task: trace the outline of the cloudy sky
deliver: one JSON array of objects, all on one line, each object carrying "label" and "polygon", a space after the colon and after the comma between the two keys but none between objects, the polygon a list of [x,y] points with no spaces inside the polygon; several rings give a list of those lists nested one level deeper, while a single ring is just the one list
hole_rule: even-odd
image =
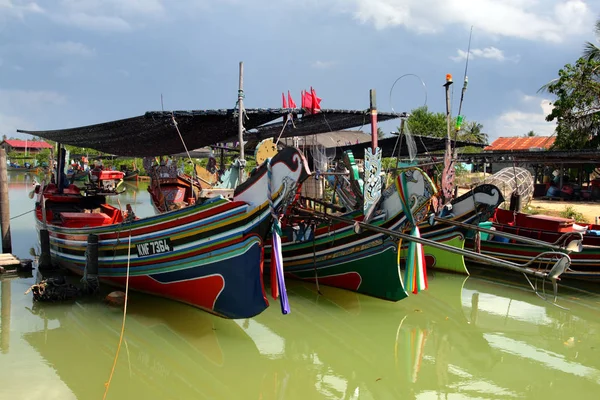
[{"label": "cloudy sky", "polygon": [[[554,127],[544,121],[552,97],[536,93],[539,87],[556,76],[559,67],[578,58],[585,40],[594,41],[593,24],[600,15],[600,2],[596,0],[78,0],[0,0],[0,133],[18,137],[16,129],[56,129],[84,125],[139,115],[146,111],[160,109],[161,92],[166,109],[232,108],[235,104],[239,60],[245,63],[246,107],[280,107],[282,91],[290,90],[298,104],[300,90],[315,87],[324,108],[367,109],[369,88],[376,88],[381,111],[408,111],[426,103],[432,111],[445,111],[443,85],[446,72],[454,75],[454,103],[457,108],[462,83],[470,28],[474,30],[468,71],[469,87],[462,110],[467,119],[480,121],[491,137],[523,135],[530,130],[549,136]],[[397,78],[406,74],[412,74],[398,81],[390,99],[390,88]],[[394,124],[386,124],[386,130],[394,129]]]}]

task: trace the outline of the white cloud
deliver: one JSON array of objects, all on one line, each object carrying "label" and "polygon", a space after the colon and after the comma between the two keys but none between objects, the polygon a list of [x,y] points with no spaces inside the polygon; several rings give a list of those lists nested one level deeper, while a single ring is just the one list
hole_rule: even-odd
[{"label": "white cloud", "polygon": [[52,18],[57,22],[77,27],[83,29],[98,31],[123,32],[130,31],[132,28],[128,22],[122,18],[113,16],[95,15],[85,13],[77,12],[76,13],[60,14],[55,14]]},{"label": "white cloud", "polygon": [[325,61],[317,60],[311,64],[311,67],[318,69],[328,69],[332,67],[336,64],[335,61]]},{"label": "white cloud", "polygon": [[[395,26],[403,26],[410,30],[422,33],[434,33],[442,31],[445,26],[452,25],[475,26],[475,32],[483,32],[493,35],[543,41],[562,42],[567,36],[587,33],[593,22],[594,15],[584,0],[547,0],[543,2],[534,0],[366,0],[352,0],[355,6],[353,13],[358,20],[364,23],[372,23],[378,30]],[[339,3],[343,0],[331,0]]]},{"label": "white cloud", "polygon": [[166,15],[166,10],[165,5],[170,4],[163,0],[60,0],[55,7],[51,18],[57,22],[87,30],[113,32],[125,32],[133,29],[140,24],[143,19],[148,17],[161,18]]},{"label": "white cloud", "polygon": [[[469,51],[471,60],[478,58],[490,59],[499,61],[503,61],[507,60],[507,58],[502,50],[492,46],[481,49],[473,49]],[[457,62],[467,59],[467,51],[459,49],[457,51],[457,56],[449,57],[453,60]],[[514,60],[514,57],[509,58]]]},{"label": "white cloud", "polygon": [[14,0],[0,0],[0,15],[8,14],[22,18],[25,13],[43,13],[44,11],[37,3],[28,1]]},{"label": "white cloud", "polygon": [[521,95],[519,102],[519,107],[512,108],[503,113],[489,124],[490,142],[498,137],[522,136],[532,130],[540,136],[549,136],[554,133],[556,126],[556,122],[549,122],[545,121],[546,116],[551,112],[553,107],[550,100],[541,97],[526,95]]}]

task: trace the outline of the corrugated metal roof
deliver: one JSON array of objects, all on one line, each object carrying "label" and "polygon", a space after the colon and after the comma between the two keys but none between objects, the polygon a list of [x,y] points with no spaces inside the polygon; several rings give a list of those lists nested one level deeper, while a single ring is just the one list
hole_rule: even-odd
[{"label": "corrugated metal roof", "polygon": [[534,136],[532,137],[501,137],[497,139],[490,145],[484,148],[484,151],[527,151],[534,148],[539,148],[547,150],[552,146],[556,138],[555,136]]},{"label": "corrugated metal roof", "polygon": [[44,149],[46,148],[50,150],[53,146],[45,142],[41,141],[27,141],[15,139],[8,139],[3,141],[14,148],[23,148]]}]

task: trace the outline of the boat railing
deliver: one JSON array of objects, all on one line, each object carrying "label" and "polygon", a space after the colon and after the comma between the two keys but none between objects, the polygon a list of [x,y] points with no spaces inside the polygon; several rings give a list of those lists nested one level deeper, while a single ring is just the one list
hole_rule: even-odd
[{"label": "boat railing", "polygon": [[[501,231],[484,228],[480,226],[454,220],[439,217],[431,214],[429,221],[432,225],[437,222],[455,226],[479,232],[487,233],[493,235],[517,241],[522,243],[529,244],[559,251],[576,252],[581,252],[583,248],[583,236],[581,232],[566,232],[557,240],[553,243],[546,242],[541,240],[526,237]],[[577,238],[570,241],[567,240],[575,235]]]}]

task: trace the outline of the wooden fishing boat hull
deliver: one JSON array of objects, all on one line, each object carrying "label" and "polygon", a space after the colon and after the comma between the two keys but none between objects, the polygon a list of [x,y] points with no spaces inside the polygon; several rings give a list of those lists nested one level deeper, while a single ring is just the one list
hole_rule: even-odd
[{"label": "wooden fishing boat hull", "polygon": [[[600,283],[600,247],[594,246],[584,246],[582,252],[568,254],[572,262],[570,268],[561,275],[561,279],[574,279]],[[525,263],[540,254],[549,250],[542,247],[518,243],[500,242],[492,240],[481,240],[481,253],[516,263]],[[467,239],[466,247],[473,248],[474,244],[472,239]],[[489,268],[495,268],[490,265]]]},{"label": "wooden fishing boat hull", "polygon": [[7,167],[7,171],[12,172],[16,172],[31,173],[36,174],[40,172],[40,168],[38,167],[34,168],[14,167]]},{"label": "wooden fishing boat hull", "polygon": [[[442,270],[459,274],[469,275],[464,258],[462,255],[454,253],[434,247],[424,245],[423,249],[425,256],[426,265],[428,269],[433,269]],[[436,241],[436,242],[448,245],[458,249],[464,249],[465,245],[465,238],[463,234],[459,232],[451,232],[432,237],[429,238]],[[403,247],[401,254],[401,264],[405,264],[406,247]]]},{"label": "wooden fishing boat hull", "polygon": [[[398,243],[390,240],[385,235],[368,230],[357,233],[351,225],[340,223],[318,225],[313,235],[310,227],[306,227],[300,235],[290,225],[282,230],[284,235],[282,249],[284,271],[289,277],[307,280],[318,280],[319,284],[323,284],[350,290],[386,300],[397,301],[407,297],[398,262]],[[431,198],[435,193],[435,187],[426,174],[416,167],[404,171],[409,182],[407,198],[412,198],[412,212],[417,220],[423,219],[428,213]],[[397,185],[392,185],[383,193],[382,212],[375,216],[370,223],[384,228],[402,231],[407,227],[409,222],[402,208]],[[357,211],[344,216],[355,221],[362,221],[364,217],[363,212]],[[270,246],[266,246],[266,264],[270,265]]]},{"label": "wooden fishing boat hull", "polygon": [[[499,189],[493,185],[483,183],[452,201],[451,215],[444,210],[440,214],[451,220],[465,223],[474,224],[488,220],[504,199]],[[428,246],[424,246],[425,259],[428,268],[469,275],[463,256],[458,254]],[[465,233],[464,229],[441,223],[430,225],[427,221],[420,225],[422,237],[461,249],[465,249]]]},{"label": "wooden fishing boat hull", "polygon": [[262,238],[256,233],[267,228],[261,225],[268,224],[269,212],[248,213],[247,204],[221,200],[207,206],[194,206],[159,216],[122,224],[93,228],[64,228],[48,225],[52,260],[60,266],[80,275],[84,274],[88,234],[98,235],[99,247],[98,276],[102,281],[118,286],[125,286],[129,268],[129,285],[131,289],[177,300],[227,318],[247,318],[258,314],[267,307],[262,284]]},{"label": "wooden fishing boat hull", "polygon": [[[286,248],[284,255],[284,267],[288,277],[317,282],[321,284],[349,290],[392,301],[402,300],[407,297],[400,275],[397,259],[397,248],[395,244],[390,242],[384,243],[382,238],[369,237],[362,241],[355,241],[349,246],[330,247],[324,251],[320,251],[313,263],[313,255],[312,251],[301,251],[300,256],[292,256],[293,248]],[[332,241],[326,244],[331,245]]]},{"label": "wooden fishing boat hull", "polygon": [[126,181],[132,181],[137,180],[139,174],[138,171],[127,171],[123,179]]},{"label": "wooden fishing boat hull", "polygon": [[[98,276],[102,281],[124,287],[128,279],[131,289],[169,298],[192,305],[226,318],[250,318],[260,313],[268,306],[262,280],[263,254],[263,240],[270,232],[272,221],[271,206],[276,211],[284,207],[295,192],[298,184],[307,178],[306,162],[299,152],[291,149],[271,159],[272,174],[266,174],[266,164],[238,188],[240,198],[232,201],[218,195],[201,203],[147,218],[123,221],[119,210],[105,203],[103,198],[97,199],[99,205],[87,205],[88,209],[100,209],[100,213],[69,212],[64,210],[84,202],[90,202],[90,198],[80,195],[78,189],[65,189],[63,194],[56,194],[50,186],[44,192],[47,226],[50,238],[51,256],[55,263],[80,275],[84,273],[89,235],[98,235]],[[36,216],[39,228],[43,227],[43,215],[38,201]],[[269,186],[273,187],[272,205],[265,190]]]}]

